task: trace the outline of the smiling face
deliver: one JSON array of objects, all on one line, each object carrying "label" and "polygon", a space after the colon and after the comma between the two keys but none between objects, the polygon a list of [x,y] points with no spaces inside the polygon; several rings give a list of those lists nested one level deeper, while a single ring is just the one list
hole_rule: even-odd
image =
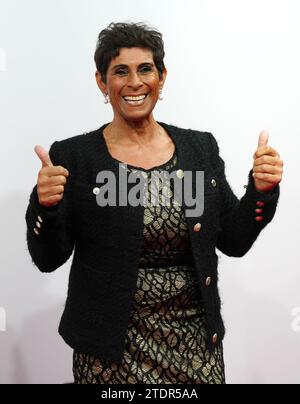
[{"label": "smiling face", "polygon": [[107,71],[106,79],[106,83],[104,83],[99,72],[96,72],[96,77],[97,83],[102,92],[109,95],[115,118],[120,118],[129,121],[142,121],[149,118],[158,100],[159,94],[159,90],[163,87],[167,74],[166,69],[160,77],[154,62],[152,51],[147,49],[134,47],[136,48],[122,48],[119,55],[112,60]]}]

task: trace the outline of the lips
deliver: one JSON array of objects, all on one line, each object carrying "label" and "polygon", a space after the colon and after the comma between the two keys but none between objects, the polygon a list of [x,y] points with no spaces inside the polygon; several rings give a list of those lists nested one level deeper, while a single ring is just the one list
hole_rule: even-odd
[{"label": "lips", "polygon": [[147,96],[147,94],[142,94],[144,95],[136,96],[124,96],[123,98],[127,101],[139,101],[144,100]]},{"label": "lips", "polygon": [[144,103],[148,96],[148,94],[142,94],[144,95],[134,96],[123,96],[123,98],[128,105],[134,106],[138,106],[143,104]]}]

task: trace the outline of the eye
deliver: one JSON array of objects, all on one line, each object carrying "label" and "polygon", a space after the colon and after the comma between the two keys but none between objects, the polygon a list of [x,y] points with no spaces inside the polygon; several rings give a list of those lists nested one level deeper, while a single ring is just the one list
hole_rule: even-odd
[{"label": "eye", "polygon": [[144,66],[142,67],[138,70],[142,73],[152,72],[150,71],[152,71],[152,67],[150,66]]},{"label": "eye", "polygon": [[118,75],[122,76],[127,74],[127,70],[125,69],[119,69],[115,71],[115,74]]}]

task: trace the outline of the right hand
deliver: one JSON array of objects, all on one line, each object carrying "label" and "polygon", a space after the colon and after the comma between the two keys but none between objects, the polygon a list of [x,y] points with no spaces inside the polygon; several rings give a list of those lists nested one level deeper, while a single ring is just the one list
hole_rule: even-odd
[{"label": "right hand", "polygon": [[42,206],[47,207],[51,207],[56,205],[62,200],[64,193],[64,187],[67,181],[69,174],[68,170],[61,166],[54,166],[51,160],[48,152],[41,146],[35,146],[34,149],[40,160],[41,160],[42,166],[38,174],[37,186],[37,190],[39,202]]}]

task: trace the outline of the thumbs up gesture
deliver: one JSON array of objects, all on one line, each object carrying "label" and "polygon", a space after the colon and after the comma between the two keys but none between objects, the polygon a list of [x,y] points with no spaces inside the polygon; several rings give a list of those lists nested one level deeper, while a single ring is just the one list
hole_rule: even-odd
[{"label": "thumbs up gesture", "polygon": [[256,151],[253,157],[254,158],[253,171],[253,175],[256,189],[261,192],[266,192],[270,191],[276,187],[280,183],[282,179],[283,169],[283,162],[280,158],[278,152],[268,145],[269,137],[268,132],[264,131],[260,133],[258,142],[258,146]]},{"label": "thumbs up gesture", "polygon": [[36,146],[34,149],[42,164],[42,168],[40,170],[38,174],[37,187],[37,191],[40,204],[45,207],[51,207],[56,205],[62,200],[64,192],[64,187],[67,181],[69,174],[68,170],[61,166],[54,166],[47,151],[41,146]]}]

